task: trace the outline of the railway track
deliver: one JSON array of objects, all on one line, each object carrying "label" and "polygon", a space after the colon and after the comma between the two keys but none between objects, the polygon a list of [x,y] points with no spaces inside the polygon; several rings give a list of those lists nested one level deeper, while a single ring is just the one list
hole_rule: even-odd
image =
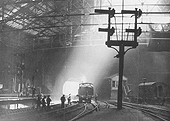
[{"label": "railway track", "polygon": [[83,106],[79,104],[74,104],[74,105],[66,107],[67,108],[60,108],[60,105],[56,105],[52,106],[50,110],[46,111],[41,110],[31,109],[20,111],[16,112],[18,111],[10,112],[9,114],[5,114],[0,116],[1,120],[2,121],[40,121],[38,120],[45,121],[56,121],[56,119],[61,119],[66,117],[66,114],[69,118],[71,114],[72,116],[72,112],[76,113],[77,112],[83,108],[85,106]]},{"label": "railway track", "polygon": [[[124,102],[123,104],[123,108],[129,108],[139,110],[145,113],[150,115],[156,119],[160,121],[170,121],[170,110],[161,108],[158,108],[155,106],[156,107],[152,106],[152,107],[145,105],[141,105],[132,103],[128,103]],[[117,105],[117,103],[112,101],[107,102],[114,105]]]},{"label": "railway track", "polygon": [[161,121],[170,121],[170,111],[160,108],[152,107],[142,106],[138,106],[131,104],[125,103],[127,104],[123,104],[126,106],[131,108],[135,108],[136,107],[143,112],[149,114],[157,119],[159,119]]},{"label": "railway track", "polygon": [[77,115],[68,121],[75,121],[87,115],[92,113],[93,111],[97,111],[99,106],[99,103],[91,103],[87,104],[87,102],[84,106],[84,110]]},{"label": "railway track", "polygon": [[62,109],[61,110],[60,105],[56,105],[52,106],[50,110],[46,111],[39,110],[33,109],[26,109],[22,111],[20,110],[16,112],[16,111],[5,114],[0,116],[1,120],[2,121],[35,121],[41,120],[42,121],[54,121],[58,120],[67,121],[74,121],[93,112],[98,110],[98,104],[96,103],[88,103],[82,104],[84,103],[79,104],[77,103]]}]

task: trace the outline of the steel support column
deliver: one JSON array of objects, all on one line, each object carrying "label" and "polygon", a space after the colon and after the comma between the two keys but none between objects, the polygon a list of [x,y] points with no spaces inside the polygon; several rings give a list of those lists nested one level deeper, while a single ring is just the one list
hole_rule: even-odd
[{"label": "steel support column", "polygon": [[124,61],[124,44],[122,43],[119,47],[119,77],[118,90],[118,94],[117,105],[117,109],[122,109],[122,93],[123,95],[122,87],[123,75]]}]

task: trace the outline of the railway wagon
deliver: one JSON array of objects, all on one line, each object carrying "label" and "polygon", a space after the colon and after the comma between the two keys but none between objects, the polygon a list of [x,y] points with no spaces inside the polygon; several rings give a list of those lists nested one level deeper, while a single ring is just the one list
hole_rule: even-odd
[{"label": "railway wagon", "polygon": [[91,103],[91,100],[94,96],[94,87],[92,83],[80,83],[79,86],[78,92],[79,102],[83,102],[84,101],[90,103]]},{"label": "railway wagon", "polygon": [[160,103],[158,104],[163,103],[164,103],[165,98],[167,95],[167,85],[165,83],[161,82],[148,82],[146,83],[140,83],[138,87],[139,87],[139,101],[142,103],[148,103],[153,104]]}]

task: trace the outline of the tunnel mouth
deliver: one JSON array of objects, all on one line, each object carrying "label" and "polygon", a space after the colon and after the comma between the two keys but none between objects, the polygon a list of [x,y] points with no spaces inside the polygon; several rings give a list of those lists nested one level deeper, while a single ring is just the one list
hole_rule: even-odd
[{"label": "tunnel mouth", "polygon": [[75,81],[66,81],[63,86],[63,94],[67,95],[71,94],[72,96],[76,96],[78,93],[79,83]]}]

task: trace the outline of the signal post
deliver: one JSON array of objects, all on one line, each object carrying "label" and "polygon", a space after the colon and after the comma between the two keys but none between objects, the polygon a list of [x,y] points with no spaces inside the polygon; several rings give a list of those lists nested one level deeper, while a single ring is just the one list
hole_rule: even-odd
[{"label": "signal post", "polygon": [[[117,109],[122,109],[122,97],[123,91],[122,86],[123,78],[124,60],[124,54],[129,50],[137,47],[138,45],[137,38],[141,33],[142,31],[140,27],[137,30],[137,20],[142,14],[142,12],[139,8],[139,11],[136,7],[135,10],[122,10],[121,13],[123,18],[123,14],[133,14],[135,17],[135,25],[134,29],[126,29],[126,32],[133,33],[134,33],[134,40],[132,41],[124,41],[122,35],[122,39],[120,41],[116,40],[110,40],[110,36],[112,36],[115,31],[114,27],[110,28],[111,24],[111,18],[116,14],[114,9],[109,8],[109,10],[95,9],[95,12],[101,14],[108,14],[108,28],[99,28],[99,31],[103,32],[107,32],[107,40],[105,44],[107,45],[107,47],[115,49],[118,53],[115,57],[119,58],[119,79],[118,90],[117,105]],[[112,46],[119,46],[119,50],[118,50]],[[126,45],[127,46],[130,47],[129,49],[125,50]],[[123,31],[123,27],[122,28],[122,33]],[[122,25],[123,26],[123,22]],[[123,33],[122,34],[123,36]]]}]

